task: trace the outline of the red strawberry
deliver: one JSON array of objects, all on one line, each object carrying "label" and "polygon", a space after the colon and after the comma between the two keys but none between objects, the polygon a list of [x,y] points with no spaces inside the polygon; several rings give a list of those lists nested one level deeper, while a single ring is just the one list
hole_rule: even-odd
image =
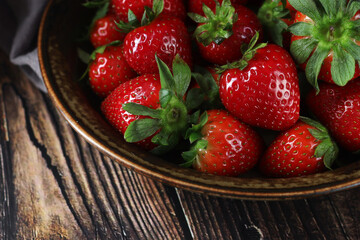
[{"label": "red strawberry", "polygon": [[[189,12],[195,13],[200,15],[204,15],[203,9],[203,5],[204,5],[208,6],[211,10],[215,11],[216,5],[216,1],[214,0],[189,0],[188,2],[188,6]],[[234,5],[239,4],[244,5],[249,1],[247,0],[231,0],[231,3]],[[223,0],[219,0],[218,3],[221,4],[222,4]]]},{"label": "red strawberry", "polygon": [[263,140],[253,129],[246,125],[224,110],[208,110],[201,118],[200,123],[188,131],[188,136],[191,142],[195,142],[193,147],[190,151],[182,153],[186,162],[183,166],[192,166],[199,171],[218,175],[237,176],[250,170],[255,166],[262,153],[263,147]]},{"label": "red strawberry", "polygon": [[[147,7],[151,8],[155,2],[159,0],[111,0],[110,7],[111,11],[115,13],[120,20],[127,22],[128,20],[128,13],[130,9],[140,21],[144,13],[144,8]],[[163,0],[164,10],[163,8],[163,13],[177,17],[185,21],[186,15],[186,11],[185,6],[182,0]]]},{"label": "red strawberry", "polygon": [[135,142],[145,149],[152,150],[158,154],[169,150],[177,145],[183,132],[188,128],[189,120],[186,104],[183,99],[191,80],[191,73],[190,69],[182,59],[177,55],[174,60],[173,70],[175,76],[171,77],[171,73],[165,63],[156,58],[159,68],[160,75],[154,74],[149,74],[138,77],[122,84],[111,93],[101,104],[101,109],[104,115],[109,122],[124,135],[126,141],[131,142]]},{"label": "red strawberry", "polygon": [[319,85],[320,92],[317,95],[314,89],[306,98],[307,106],[311,111],[329,130],[338,144],[347,150],[353,152],[360,151],[360,79],[353,81],[342,87],[331,84],[321,83]]},{"label": "red strawberry", "polygon": [[114,15],[110,14],[107,15],[97,20],[96,20],[94,24],[91,29],[90,36],[90,41],[95,48],[108,44],[114,41],[118,40],[122,41],[125,37],[126,33],[121,32],[117,27],[115,23],[116,19]]},{"label": "red strawberry", "polygon": [[[123,109],[123,104],[131,102],[137,103],[151,108],[155,109],[159,108],[160,104],[159,99],[159,92],[161,88],[160,79],[159,75],[155,74],[150,74],[148,75],[143,75],[126,82],[122,84],[117,88],[103,101],[101,105],[101,109],[104,115],[109,122],[117,129],[123,134],[124,134],[129,125],[134,121],[146,117],[131,114]],[[151,138],[148,138],[138,143],[141,146],[146,149],[151,149],[155,147],[155,144],[151,143]]]},{"label": "red strawberry", "polygon": [[211,63],[223,65],[224,64],[235,61],[241,58],[242,54],[241,49],[243,44],[248,44],[257,31],[260,33],[260,40],[262,37],[262,28],[260,22],[257,17],[256,14],[246,7],[240,5],[232,6],[229,0],[224,0],[221,5],[216,8],[215,14],[208,8],[204,7],[206,17],[194,14],[189,14],[190,17],[199,24],[194,33],[196,37],[200,52],[203,58]]},{"label": "red strawberry", "polygon": [[290,44],[291,34],[287,30],[288,26],[292,25],[296,10],[286,1],[285,7],[283,4],[284,0],[266,0],[259,9],[258,13],[258,17],[265,29],[267,34],[274,43],[280,46],[282,46],[289,50]]},{"label": "red strawberry", "polygon": [[174,17],[161,15],[148,25],[137,28],[130,32],[126,37],[124,43],[124,54],[127,61],[132,68],[140,75],[148,73],[157,73],[158,71],[155,59],[155,54],[170,67],[175,56],[175,55],[179,54],[180,56],[188,65],[192,66],[191,43],[190,38],[185,25],[182,21]]},{"label": "red strawberry", "polygon": [[335,143],[331,139],[325,127],[318,123],[308,118],[303,118],[297,124],[287,131],[280,134],[272,143],[268,148],[259,164],[259,169],[264,175],[272,177],[292,177],[312,174],[324,171],[327,166],[329,169],[336,158],[338,153],[338,149]]},{"label": "red strawberry", "polygon": [[122,83],[134,78],[136,74],[130,67],[127,63],[123,55],[123,46],[104,46],[99,48],[94,52],[95,54],[92,61],[89,66],[89,81],[93,91],[101,97],[105,97],[111,93],[114,89]]},{"label": "red strawberry", "polygon": [[289,29],[292,33],[291,53],[295,59],[305,70],[308,81],[318,90],[318,79],[320,79],[340,86],[344,86],[351,80],[360,76],[360,69],[358,63],[360,59],[360,46],[358,24],[355,20],[355,16],[360,7],[357,1],[321,1],[318,5],[318,1],[308,0],[305,5],[303,0],[289,0],[290,4],[298,10],[295,17],[294,23]]},{"label": "red strawberry", "polygon": [[[222,74],[220,81],[220,97],[227,110],[246,123],[250,125],[273,130],[284,130],[295,124],[299,117],[300,98],[297,71],[296,67],[289,53],[278,45],[270,44],[261,44],[253,49],[255,43],[251,43],[249,50],[244,55],[242,60],[224,66],[225,71]],[[245,59],[250,59],[247,63]]]}]

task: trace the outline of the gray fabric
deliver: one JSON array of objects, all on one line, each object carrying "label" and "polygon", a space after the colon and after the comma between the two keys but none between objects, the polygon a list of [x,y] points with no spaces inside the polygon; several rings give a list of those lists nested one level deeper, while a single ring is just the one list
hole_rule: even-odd
[{"label": "gray fabric", "polygon": [[48,0],[0,0],[0,34],[0,47],[4,52],[8,54],[11,62],[19,66],[38,88],[45,92],[47,92],[41,75],[39,64],[37,50],[37,34],[42,14]]}]

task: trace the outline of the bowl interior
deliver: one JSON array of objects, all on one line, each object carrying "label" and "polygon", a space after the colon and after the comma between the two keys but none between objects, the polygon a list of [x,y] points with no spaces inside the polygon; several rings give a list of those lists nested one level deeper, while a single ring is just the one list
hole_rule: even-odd
[{"label": "bowl interior", "polygon": [[[128,168],[159,181],[183,189],[220,196],[244,199],[272,200],[302,198],[345,189],[359,185],[360,179],[360,164],[350,157],[344,157],[352,163],[335,170],[309,176],[286,179],[265,179],[254,172],[236,178],[215,176],[198,172],[194,170],[180,167],[176,163],[179,158],[173,155],[162,158],[157,157],[131,144],[126,143],[120,133],[116,132],[104,119],[99,110],[100,101],[91,91],[85,82],[76,81],[85,69],[77,56],[78,39],[84,31],[84,26],[88,25],[93,13],[81,5],[82,1],[76,0],[51,0],[47,7],[42,20],[38,40],[39,56],[43,77],[50,96],[55,105],[75,130],[79,133],[90,143],[119,163]],[[85,49],[89,46],[80,46]]]}]

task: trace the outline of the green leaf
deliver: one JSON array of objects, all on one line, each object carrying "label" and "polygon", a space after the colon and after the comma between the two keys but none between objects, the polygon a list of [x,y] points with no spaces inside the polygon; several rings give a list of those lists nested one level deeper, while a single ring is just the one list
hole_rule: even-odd
[{"label": "green leaf", "polygon": [[105,6],[103,5],[107,5],[109,4],[109,0],[101,0],[99,1],[88,1],[82,4],[84,6],[90,8],[97,8]]},{"label": "green leaf", "polygon": [[318,91],[319,91],[318,80],[318,76],[320,72],[324,59],[327,57],[330,50],[322,47],[318,46],[312,55],[307,63],[305,71],[306,75],[307,78],[310,84]]},{"label": "green leaf", "polygon": [[161,89],[159,92],[159,98],[160,104],[162,108],[166,108],[168,104],[174,95],[173,96],[173,91],[168,89]]},{"label": "green leaf", "polygon": [[82,49],[81,48],[77,48],[77,50],[78,56],[83,63],[88,64],[90,61],[90,54]]},{"label": "green leaf", "polygon": [[198,23],[204,23],[208,21],[208,19],[204,16],[194,13],[190,13],[186,14],[195,22]]},{"label": "green leaf", "polygon": [[173,72],[176,92],[178,97],[181,98],[184,96],[190,84],[191,80],[191,70],[190,68],[184,60],[177,54],[174,59],[173,62]]},{"label": "green leaf", "polygon": [[160,15],[164,8],[164,0],[153,0],[153,7],[152,9],[155,14],[155,16],[156,16]]},{"label": "green leaf", "polygon": [[308,130],[314,138],[315,138],[322,141],[326,139],[327,137],[328,139],[328,135],[327,132],[319,131],[321,130],[309,128]]},{"label": "green leaf", "polygon": [[352,56],[355,60],[360,61],[360,46],[356,44],[353,40],[349,39],[347,43],[343,44],[342,46],[348,53],[352,55]]},{"label": "green leaf", "polygon": [[331,142],[329,138],[323,141],[316,147],[315,152],[315,156],[318,157],[323,157],[327,151],[328,151],[331,146]]},{"label": "green leaf", "polygon": [[357,12],[358,11],[360,10],[360,2],[358,1],[354,1],[350,2],[347,9],[347,13],[348,13],[350,17],[353,17]]},{"label": "green leaf", "polygon": [[318,42],[316,39],[312,38],[302,38],[304,39],[300,39],[293,42],[292,43],[290,47],[290,51],[293,57],[297,63],[301,64],[305,62],[309,57],[316,46],[317,46]]},{"label": "green leaf", "polygon": [[335,17],[340,9],[340,0],[319,0],[321,3],[327,15],[331,18]]},{"label": "green leaf", "polygon": [[153,109],[143,105],[131,102],[127,103],[122,105],[124,106],[122,106],[124,110],[134,115],[148,116],[152,118],[160,118],[161,116],[161,110],[159,109]]},{"label": "green leaf", "polygon": [[280,46],[283,46],[283,32],[287,30],[288,29],[288,25],[284,22],[285,21],[279,20],[275,25],[268,30],[268,34],[269,33],[271,38],[274,43]]},{"label": "green leaf", "polygon": [[172,75],[170,70],[166,64],[159,58],[158,58],[156,54],[155,56],[159,71],[161,85],[162,89],[167,89],[172,90],[170,89],[175,89],[175,85],[173,75]]},{"label": "green leaf", "polygon": [[139,119],[134,121],[130,124],[125,132],[124,137],[127,142],[138,142],[147,138],[151,136],[157,132],[161,127],[161,123],[159,119],[146,118],[144,119]]},{"label": "green leaf", "polygon": [[192,110],[199,108],[199,106],[203,103],[205,96],[204,92],[199,88],[192,88],[194,89],[189,90],[187,94],[186,101],[186,106],[189,111]]},{"label": "green leaf", "polygon": [[344,86],[354,77],[355,71],[355,60],[350,53],[347,52],[339,46],[337,44],[333,49],[334,54],[333,59],[331,66],[331,73],[334,83],[340,86]]},{"label": "green leaf", "polygon": [[289,0],[289,3],[297,10],[301,12],[309,17],[313,20],[316,21],[321,20],[321,15],[317,7],[316,3],[312,0]]},{"label": "green leaf", "polygon": [[112,46],[116,46],[120,44],[122,42],[118,40],[117,40],[115,41],[114,41],[108,44],[104,45],[101,46],[97,48],[92,52],[90,56],[90,60],[93,61],[96,59],[96,55],[97,53],[102,54],[103,54],[107,47]]},{"label": "green leaf", "polygon": [[181,153],[182,157],[185,161],[184,163],[180,164],[180,166],[184,167],[188,167],[188,168],[192,166],[197,154],[197,150],[195,149],[193,149],[186,152]]},{"label": "green leaf", "polygon": [[[162,131],[160,131],[160,133],[156,135],[152,138],[152,142],[159,145],[155,148],[151,150],[151,153],[154,154],[158,155],[162,155],[172,150],[177,146],[179,142],[179,138],[177,134],[171,133],[169,134]],[[162,142],[163,144],[163,145],[161,144]]]},{"label": "green leaf", "polygon": [[319,122],[307,117],[301,116],[300,115],[300,120],[311,126],[312,126],[316,128],[322,132],[326,133],[328,132],[325,126],[323,125]]},{"label": "green leaf", "polygon": [[332,169],[331,168],[333,164],[337,158],[338,156],[339,150],[335,142],[331,142],[332,145],[324,155],[324,160],[323,158],[324,164],[328,169]]},{"label": "green leaf", "polygon": [[304,22],[297,22],[293,24],[287,29],[291,32],[291,33],[297,36],[311,36],[313,32],[314,28],[314,25],[310,23]]}]

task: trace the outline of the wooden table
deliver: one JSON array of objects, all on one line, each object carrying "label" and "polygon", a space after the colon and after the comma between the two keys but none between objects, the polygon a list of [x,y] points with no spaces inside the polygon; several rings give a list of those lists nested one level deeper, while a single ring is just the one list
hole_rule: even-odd
[{"label": "wooden table", "polygon": [[122,167],[90,145],[74,131],[54,107],[46,94],[36,89],[17,67],[10,64],[4,54],[0,54],[0,200],[0,239],[193,239],[319,239],[360,239],[360,189],[355,189],[310,199],[290,201],[243,201],[196,194],[159,183]]}]

